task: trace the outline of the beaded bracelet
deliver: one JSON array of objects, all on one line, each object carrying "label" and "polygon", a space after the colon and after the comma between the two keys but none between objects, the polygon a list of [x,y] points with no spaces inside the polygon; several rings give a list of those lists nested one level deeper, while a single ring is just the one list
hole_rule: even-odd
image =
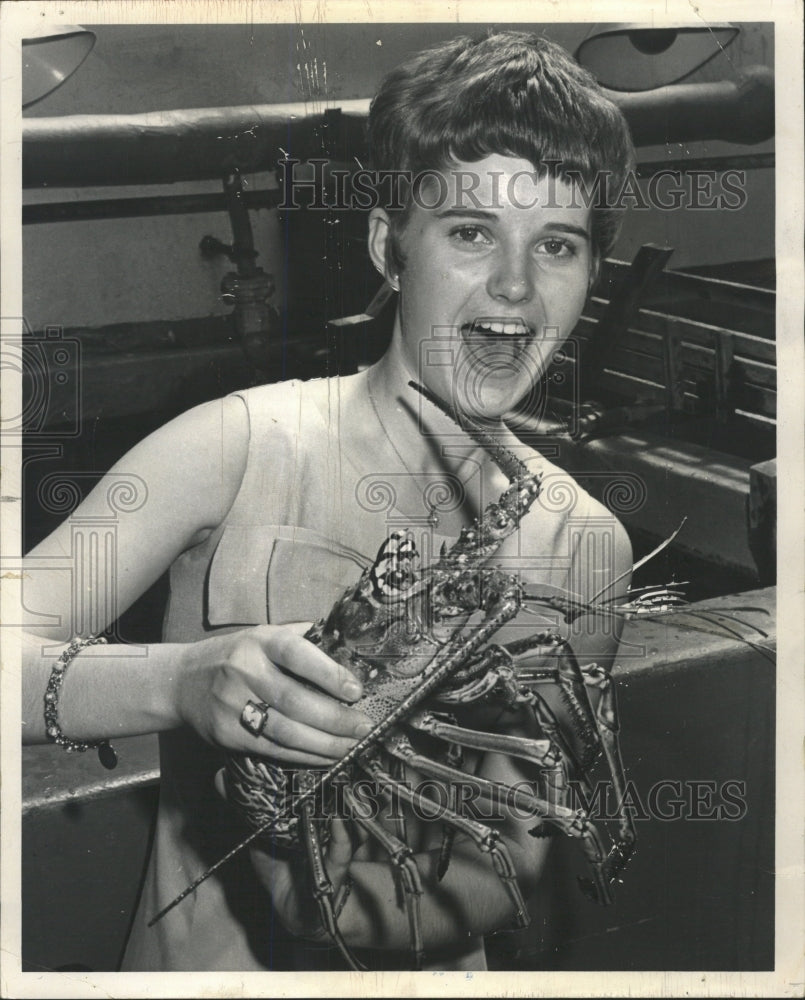
[{"label": "beaded bracelet", "polygon": [[73,741],[63,734],[58,719],[58,701],[60,691],[68,666],[81,650],[89,646],[107,642],[104,636],[90,636],[85,639],[81,637],[74,637],[53,666],[44,697],[44,714],[46,735],[49,741],[61,745],[68,752],[84,752],[88,749],[97,748],[99,760],[104,767],[110,770],[116,767],[118,756],[108,740],[90,741]]}]

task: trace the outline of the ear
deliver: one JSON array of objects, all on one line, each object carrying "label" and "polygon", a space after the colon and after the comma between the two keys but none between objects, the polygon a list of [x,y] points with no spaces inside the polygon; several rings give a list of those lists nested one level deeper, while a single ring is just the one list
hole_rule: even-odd
[{"label": "ear", "polygon": [[387,246],[390,233],[390,224],[388,214],[384,209],[376,207],[369,212],[368,231],[368,247],[371,260],[377,271],[389,281],[390,276],[387,272],[386,257]]},{"label": "ear", "polygon": [[588,283],[588,294],[592,291],[593,287],[598,279],[600,271],[601,260],[600,256],[596,251],[593,255],[591,262]]}]

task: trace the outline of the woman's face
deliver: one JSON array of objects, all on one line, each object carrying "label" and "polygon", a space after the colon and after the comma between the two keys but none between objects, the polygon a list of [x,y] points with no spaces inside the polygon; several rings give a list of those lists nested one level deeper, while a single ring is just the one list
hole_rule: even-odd
[{"label": "woman's face", "polygon": [[590,209],[573,204],[571,186],[548,176],[539,179],[529,161],[495,154],[475,163],[460,163],[424,185],[399,242],[406,263],[399,277],[400,299],[395,335],[409,374],[459,410],[493,420],[512,408],[527,393],[574,328],[587,295],[594,262],[590,236]]}]

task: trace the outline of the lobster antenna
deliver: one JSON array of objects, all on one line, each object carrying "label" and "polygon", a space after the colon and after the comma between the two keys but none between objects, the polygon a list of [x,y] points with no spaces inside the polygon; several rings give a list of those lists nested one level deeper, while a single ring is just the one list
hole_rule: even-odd
[{"label": "lobster antenna", "polygon": [[409,380],[409,385],[416,390],[438,409],[447,416],[459,427],[464,430],[482,447],[487,451],[504,474],[512,481],[525,478],[530,475],[528,468],[512,451],[505,447],[488,431],[465,413],[458,415],[454,409],[446,404],[428,389],[413,380]]},{"label": "lobster antenna", "polygon": [[215,872],[230,860],[234,856],[251,843],[271,825],[267,823],[251,832],[226,854],[205,871],[190,884],[185,889],[148,921],[147,927],[151,927],[194,891]]},{"label": "lobster antenna", "polygon": [[672,543],[679,533],[687,520],[686,516],[681,522],[678,528],[666,539],[652,551],[642,558],[596,593],[589,601],[589,604],[597,600],[603,594],[621,580],[635,571],[657,555],[664,549]]},{"label": "lobster antenna", "polygon": [[747,621],[729,616],[723,615],[716,609],[709,609],[693,610],[686,608],[681,614],[696,618],[710,625],[718,626],[724,631],[720,633],[710,628],[706,628],[700,625],[694,625],[684,621],[674,621],[674,625],[714,635],[726,635],[736,638],[758,652],[771,663],[776,663],[776,655],[761,644],[743,635],[736,629],[731,627],[725,623],[724,618],[735,622],[758,631],[762,637],[768,639],[768,635]]}]

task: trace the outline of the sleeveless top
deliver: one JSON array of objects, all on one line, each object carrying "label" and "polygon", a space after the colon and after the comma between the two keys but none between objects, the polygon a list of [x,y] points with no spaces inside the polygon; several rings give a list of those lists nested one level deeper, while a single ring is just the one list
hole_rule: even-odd
[{"label": "sleeveless top", "polygon": [[[366,405],[366,372],[346,378],[272,384],[235,393],[246,405],[249,423],[248,455],[241,486],[225,519],[204,541],[182,554],[170,569],[170,595],[162,634],[165,642],[194,642],[218,632],[266,623],[279,624],[318,620],[373,559],[389,531],[414,526],[422,548],[435,552],[451,539],[434,532],[427,521],[434,499],[449,509],[451,481],[414,483],[388,439],[372,449],[350,447],[349,433],[341,434],[344,389],[358,405]],[[189,884],[243,838],[244,833],[214,789],[213,779],[223,756],[186,727],[160,734],[161,784],[155,834],[141,896],[123,962],[124,971],[247,971],[345,968],[337,951],[289,938],[273,911],[266,892],[255,883],[247,850],[243,850],[151,928],[146,923]],[[531,547],[529,561],[546,584],[566,588],[584,526],[599,506],[568,476],[527,447],[519,454],[544,469],[543,496],[559,496],[561,502],[537,502],[529,515],[529,538],[540,538],[540,552]],[[484,968],[482,941],[478,938],[463,956],[442,958],[438,968]],[[517,535],[507,541],[494,560],[516,568],[524,544]]]}]

